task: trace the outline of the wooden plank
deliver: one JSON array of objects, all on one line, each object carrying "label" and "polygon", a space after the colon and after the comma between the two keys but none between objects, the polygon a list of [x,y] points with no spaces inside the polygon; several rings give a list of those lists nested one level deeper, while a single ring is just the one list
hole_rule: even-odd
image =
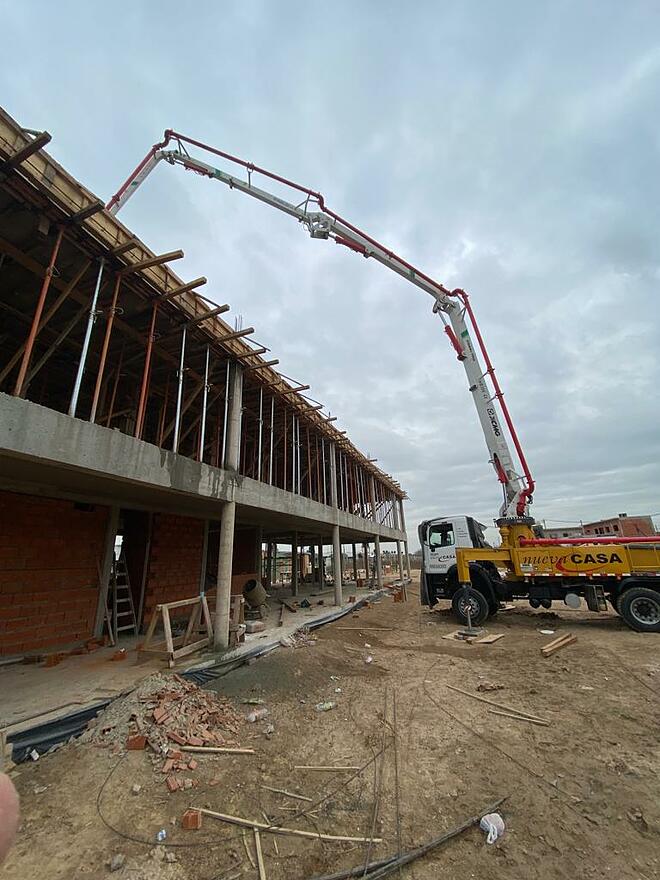
[{"label": "wooden plank", "polygon": [[493,709],[488,709],[489,713],[496,715],[514,719],[519,721],[523,721],[540,726],[549,726],[549,722],[536,719],[508,712],[505,712]]},{"label": "wooden plank", "polygon": [[206,625],[207,631],[207,636],[210,644],[212,643],[213,637],[213,628],[208,602],[206,597],[203,593],[201,597],[201,602],[204,620]]},{"label": "wooden plank", "polygon": [[165,641],[169,655],[169,666],[172,667],[174,663],[173,653],[174,655],[174,647],[172,637],[171,624],[169,614],[169,610],[167,606],[161,606],[161,610],[162,616]]},{"label": "wooden plank", "polygon": [[574,635],[570,635],[563,640],[549,647],[547,646],[541,648],[541,652],[545,658],[550,656],[563,648],[576,642],[578,637]]},{"label": "wooden plank", "polygon": [[359,843],[383,843],[382,838],[371,838],[336,835],[287,828],[282,826],[270,825],[257,821],[221,813],[198,807],[190,807],[204,814],[219,820],[245,827],[254,828],[276,834],[289,835],[320,840]]},{"label": "wooden plank", "polygon": [[504,704],[498,703],[481,696],[469,692],[451,685],[447,684],[446,687],[452,690],[460,693],[471,698],[489,705],[493,706],[498,709],[511,712],[517,715],[533,718],[538,721],[546,720],[537,716]]},{"label": "wooden plank", "polygon": [[291,613],[297,613],[297,609],[295,605],[284,599],[279,598],[281,599],[278,600],[282,606],[287,608]]},{"label": "wooden plank", "polygon": [[183,751],[199,753],[209,753],[244,754],[256,754],[255,750],[250,748],[245,748],[197,746],[181,746],[179,750]]},{"label": "wooden plank", "polygon": [[544,645],[543,648],[546,649],[555,645],[556,644],[561,642],[567,638],[571,633],[565,633],[560,635]]},{"label": "wooden plank", "polygon": [[505,634],[502,633],[498,634],[493,634],[484,636],[480,638],[476,639],[475,644],[490,644],[494,643],[503,638]]},{"label": "wooden plank", "polygon": [[156,606],[157,610],[161,610],[167,608],[172,609],[189,606],[200,602],[201,597],[199,595],[192,598],[166,603],[162,603]]},{"label": "wooden plank", "polygon": [[259,875],[259,880],[267,880],[263,856],[261,844],[260,833],[257,828],[253,828],[254,841]]},{"label": "wooden plank", "polygon": [[281,794],[288,797],[299,800],[309,802],[313,802],[312,798],[295,793],[285,790],[268,786],[262,784],[261,787],[262,788],[269,791]]}]

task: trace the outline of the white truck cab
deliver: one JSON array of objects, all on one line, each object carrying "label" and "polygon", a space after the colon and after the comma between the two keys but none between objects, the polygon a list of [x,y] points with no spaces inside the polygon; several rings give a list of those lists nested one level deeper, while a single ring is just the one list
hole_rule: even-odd
[{"label": "white truck cab", "polygon": [[[485,526],[471,517],[459,515],[440,517],[422,522],[419,526],[418,531],[422,554],[422,564],[420,588],[420,598],[422,603],[432,607],[440,599],[453,599],[458,589],[458,582],[456,570],[456,547],[478,548],[491,546],[486,542],[484,535]],[[493,614],[499,603],[496,595],[490,587],[486,594]],[[492,571],[488,580],[499,580],[497,572]]]}]

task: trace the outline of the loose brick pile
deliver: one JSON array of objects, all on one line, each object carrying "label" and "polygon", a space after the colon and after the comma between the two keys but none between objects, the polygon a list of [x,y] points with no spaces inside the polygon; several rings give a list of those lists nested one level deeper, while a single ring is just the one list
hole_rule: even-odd
[{"label": "loose brick pile", "polygon": [[104,747],[110,747],[115,751],[148,749],[155,771],[164,774],[166,786],[170,792],[193,787],[197,782],[190,777],[176,774],[196,771],[198,763],[194,753],[181,751],[181,746],[241,747],[237,738],[246,718],[226,699],[201,688],[177,675],[158,673],[142,682],[136,690],[114,702],[96,720],[80,740]]}]

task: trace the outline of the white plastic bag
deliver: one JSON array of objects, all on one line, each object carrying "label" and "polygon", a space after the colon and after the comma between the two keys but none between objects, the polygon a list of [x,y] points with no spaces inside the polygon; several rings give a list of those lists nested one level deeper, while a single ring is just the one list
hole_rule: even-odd
[{"label": "white plastic bag", "polygon": [[499,813],[490,813],[482,817],[480,821],[480,828],[487,833],[486,844],[492,844],[505,833],[505,823]]}]

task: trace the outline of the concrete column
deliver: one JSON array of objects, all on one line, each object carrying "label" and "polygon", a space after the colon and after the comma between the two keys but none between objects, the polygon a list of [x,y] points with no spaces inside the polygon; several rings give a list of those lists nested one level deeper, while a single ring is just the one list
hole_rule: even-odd
[{"label": "concrete column", "polygon": [[[225,650],[229,644],[229,623],[235,516],[236,502],[228,501],[222,507],[221,515],[215,610],[214,646],[216,650]],[[233,377],[231,384],[232,394],[229,406],[227,428],[227,437],[225,457],[225,469],[234,473],[238,470],[240,450],[240,433],[242,406],[243,371],[237,364],[232,367]]]},{"label": "concrete column", "polygon": [[369,560],[369,551],[367,542],[363,542],[363,553],[365,565],[365,581],[368,587],[370,581]]},{"label": "concrete column", "polygon": [[229,624],[232,570],[234,535],[235,513],[236,505],[234,501],[223,504],[221,514],[219,544],[218,569],[216,589],[214,638],[214,646],[216,650],[223,650],[229,647]]},{"label": "concrete column", "polygon": [[339,525],[333,526],[333,567],[334,589],[334,602],[335,606],[343,605],[342,582],[341,548],[340,539],[340,534]]},{"label": "concrete column", "polygon": [[376,583],[378,588],[382,588],[383,584],[381,559],[380,542],[380,538],[377,534],[374,538],[375,552]]},{"label": "concrete column", "polygon": [[404,576],[403,569],[403,561],[401,547],[401,543],[398,539],[396,542],[397,550],[397,554],[399,574],[399,578],[402,580]]},{"label": "concrete column", "polygon": [[109,585],[114,554],[114,546],[118,528],[120,511],[118,506],[112,506],[109,511],[105,534],[103,558],[100,562],[100,576],[99,593],[95,620],[94,633],[95,637],[101,637],[103,633],[105,614]]},{"label": "concrete column", "polygon": [[356,544],[353,542],[352,547],[353,567],[354,577],[357,587],[358,576],[357,557],[357,553]]},{"label": "concrete column", "polygon": [[298,545],[298,536],[297,532],[294,532],[293,537],[291,555],[291,580],[292,596],[298,596],[299,578],[299,568]]},{"label": "concrete column", "polygon": [[272,582],[277,583],[278,581],[278,573],[277,550],[277,544],[275,541],[273,544],[273,565]]},{"label": "concrete column", "polygon": [[312,580],[312,584],[314,583],[316,562],[316,555],[315,548],[312,543],[309,547],[310,564],[311,570]]}]

